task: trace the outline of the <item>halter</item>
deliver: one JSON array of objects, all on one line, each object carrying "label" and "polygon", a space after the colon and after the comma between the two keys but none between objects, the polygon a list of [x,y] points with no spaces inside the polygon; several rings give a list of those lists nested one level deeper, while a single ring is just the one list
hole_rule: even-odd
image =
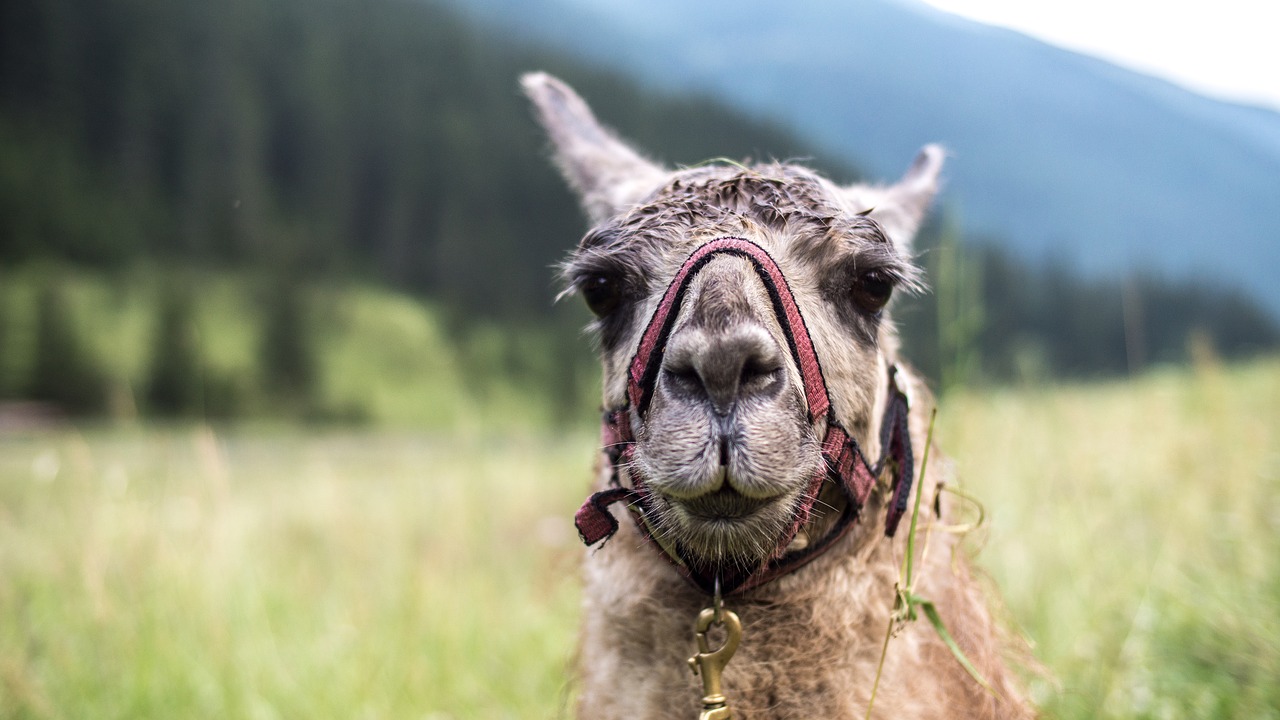
[{"label": "halter", "polygon": [[[644,332],[629,367],[626,399],[621,407],[604,412],[601,437],[612,469],[607,488],[591,495],[574,516],[581,540],[589,546],[611,537],[620,527],[607,506],[624,501],[643,536],[697,588],[713,594],[718,576],[725,595],[741,593],[764,584],[811,561],[843,537],[852,526],[886,465],[893,466],[893,497],[887,511],[885,533],[892,538],[905,511],[913,474],[913,455],[907,423],[909,401],[897,384],[897,368],[890,366],[888,396],[880,429],[881,455],[873,467],[855,441],[836,419],[811,337],[781,269],[762,247],[743,238],[723,237],[702,244],[686,260],[669,285]],[[731,255],[748,259],[770,295],[775,314],[802,377],[810,424],[826,419],[826,431],[820,448],[824,467],[811,477],[801,502],[770,556],[752,570],[727,565],[711,571],[688,559],[686,550],[677,543],[659,542],[653,533],[657,519],[652,489],[633,460],[637,448],[630,413],[633,408],[640,423],[646,420],[667,342],[686,293],[696,274],[718,255]],[[848,502],[841,516],[827,536],[800,550],[786,552],[801,527],[809,520],[821,486],[829,480],[841,487]],[[622,486],[620,468],[628,467],[633,487]]]}]

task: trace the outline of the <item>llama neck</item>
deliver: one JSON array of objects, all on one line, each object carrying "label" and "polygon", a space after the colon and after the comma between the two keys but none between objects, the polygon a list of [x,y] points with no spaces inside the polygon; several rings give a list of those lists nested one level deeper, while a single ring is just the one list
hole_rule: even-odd
[{"label": "llama neck", "polygon": [[[726,697],[737,718],[819,717],[840,720],[864,717],[881,657],[898,575],[897,549],[888,538],[857,548],[857,537],[849,537],[831,554],[742,598],[730,598],[726,605],[740,616],[744,627],[742,643],[723,674]],[[611,540],[615,552],[600,551],[585,566],[584,611],[579,660],[579,718],[690,720],[699,716],[701,685],[686,663],[695,650],[694,621],[707,601],[630,531]],[[917,592],[935,601],[949,627],[978,629],[957,638],[971,661],[1002,695],[991,696],[966,673],[926,622],[907,623],[895,634],[884,656],[883,672],[875,701],[875,717],[946,718],[1029,717],[1029,712],[1001,659],[1001,645],[980,592],[972,585],[962,553],[953,565],[949,539],[934,535],[940,541],[919,571]]]},{"label": "llama neck", "polygon": [[[878,528],[867,527],[841,540],[839,547],[800,570],[741,597],[728,598],[725,605],[736,612],[744,624],[744,640],[725,673],[725,687],[733,708],[744,717],[757,717],[769,705],[794,704],[798,714],[778,713],[779,717],[802,716],[801,705],[823,688],[846,687],[850,677],[863,677],[869,694],[893,597],[897,569],[888,540],[866,542]],[[581,717],[669,717],[654,710],[664,708],[672,718],[697,718],[701,685],[686,664],[694,649],[694,621],[709,601],[651,549],[629,522],[605,548],[590,555],[585,568],[583,640],[580,650]],[[847,712],[819,713],[824,717],[854,717],[851,704]]]}]

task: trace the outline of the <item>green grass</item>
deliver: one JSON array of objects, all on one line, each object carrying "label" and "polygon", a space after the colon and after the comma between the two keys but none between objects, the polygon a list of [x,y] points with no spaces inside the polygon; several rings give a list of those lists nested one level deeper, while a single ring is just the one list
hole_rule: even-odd
[{"label": "green grass", "polygon": [[586,481],[590,437],[422,437],[388,432],[320,435],[228,433],[191,429],[67,432],[4,440],[0,447],[0,708],[0,717],[121,718],[472,718],[551,717],[566,690],[567,664],[573,646],[577,547],[567,512]]},{"label": "green grass", "polygon": [[[579,548],[569,520],[588,483],[595,430],[507,432],[492,438],[468,429],[446,434],[372,429],[346,431],[136,426],[0,435],[0,718],[553,718],[565,713],[576,628]],[[937,432],[968,490],[982,498],[989,524],[970,539],[1003,593],[1009,614],[1031,640],[1052,678],[1033,681],[1033,690],[1051,717],[1280,717],[1280,386],[1280,361],[1157,373],[1133,383],[951,395],[943,405]]]},{"label": "green grass", "polygon": [[1195,371],[1164,371],[1132,384],[1112,384],[1038,392],[1001,392],[950,397],[942,409],[943,444],[958,460],[962,480],[984,501],[990,521],[980,559],[1000,585],[1011,614],[1023,628],[1056,683],[1036,682],[1035,691],[1052,717],[1280,718],[1280,439],[1280,363],[1273,361],[1227,370],[1210,364]]}]

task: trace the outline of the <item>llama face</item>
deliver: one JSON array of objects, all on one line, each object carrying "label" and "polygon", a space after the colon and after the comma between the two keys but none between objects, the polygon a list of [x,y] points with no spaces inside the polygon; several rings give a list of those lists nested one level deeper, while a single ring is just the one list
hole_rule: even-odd
[{"label": "llama face", "polygon": [[[596,313],[606,371],[606,406],[619,408],[625,401],[627,367],[664,292],[689,255],[707,241],[722,237],[742,237],[767,251],[788,280],[831,386],[830,394],[843,424],[867,433],[878,387],[884,387],[880,342],[884,306],[895,287],[911,284],[915,273],[874,220],[843,210],[839,191],[802,167],[771,165],[754,168],[706,168],[678,173],[646,200],[589,232],[566,267],[570,285],[585,295]],[[810,421],[800,370],[763,280],[746,257],[720,254],[701,268],[690,282],[660,357],[651,404],[633,422],[637,443],[634,463],[654,492],[660,535],[677,542],[696,561],[753,566],[776,550],[777,539],[790,522],[812,477],[821,470],[820,442],[826,423]]]},{"label": "llama face", "polygon": [[[837,420],[873,455],[876,417],[895,340],[883,309],[892,293],[915,286],[917,273],[905,250],[933,191],[942,154],[928,149],[902,183],[888,188],[839,187],[794,165],[716,166],[668,172],[646,161],[599,126],[580,99],[556,80],[540,75],[527,77],[524,84],[556,146],[558,161],[595,224],[564,267],[569,291],[581,294],[595,313],[604,370],[604,404],[611,409],[627,405],[627,369],[667,287],[690,255],[706,242],[724,237],[744,238],[765,250],[783,273],[815,347]],[[744,256],[716,255],[693,276],[662,349],[651,400],[643,414],[631,407],[631,425],[636,441],[633,469],[646,477],[659,526],[653,529],[660,541],[677,541],[695,563],[753,566],[771,554],[822,462],[819,449],[826,418],[810,419],[800,369],[764,282]]]}]

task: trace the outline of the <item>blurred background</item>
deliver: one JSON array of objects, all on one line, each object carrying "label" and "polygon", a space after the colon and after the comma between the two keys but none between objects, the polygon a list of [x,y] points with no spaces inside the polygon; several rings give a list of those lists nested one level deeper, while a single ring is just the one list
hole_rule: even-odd
[{"label": "blurred background", "polygon": [[[608,125],[672,167],[713,158],[799,159],[841,182],[896,179],[922,144],[941,141],[951,153],[939,206],[917,243],[931,292],[895,301],[907,355],[940,392],[942,440],[987,516],[971,547],[1007,598],[1010,622],[1047,667],[1027,681],[1052,717],[1280,717],[1280,421],[1280,212],[1280,91],[1188,81],[1078,41],[1090,55],[911,0],[817,0],[808,3],[557,0],[6,0],[0,4],[0,717],[551,717],[570,705],[578,548],[569,519],[589,483],[599,379],[579,302],[556,302],[555,266],[586,229],[517,88],[519,73],[545,69],[573,84]],[[1191,51],[1214,37],[1240,38],[1247,66],[1275,67],[1280,57],[1248,56],[1253,30],[1276,20],[1224,5],[1193,32],[1159,8],[1140,5],[1083,23],[1103,35],[1113,25]]]}]

